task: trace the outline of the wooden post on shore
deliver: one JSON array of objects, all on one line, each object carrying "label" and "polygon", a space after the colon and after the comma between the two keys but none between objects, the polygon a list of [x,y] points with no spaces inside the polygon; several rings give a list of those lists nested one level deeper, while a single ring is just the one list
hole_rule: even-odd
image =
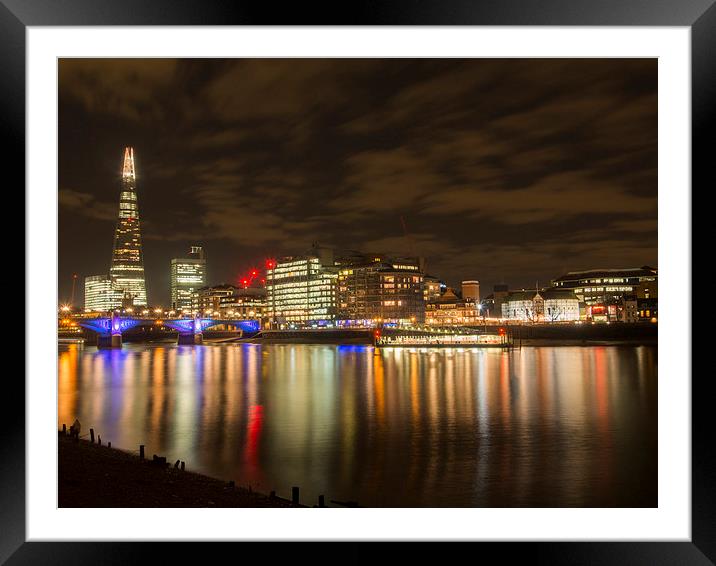
[{"label": "wooden post on shore", "polygon": [[102,443],[101,440],[101,435],[98,434],[98,444],[100,447]]},{"label": "wooden post on shore", "polygon": [[65,436],[67,431],[65,422],[64,424],[63,422],[62,429],[62,435]]},{"label": "wooden post on shore", "polygon": [[174,468],[177,469],[178,469],[180,464],[180,460],[177,460],[174,465]]},{"label": "wooden post on shore", "polygon": [[111,441],[107,443],[107,447],[110,448],[111,448]]},{"label": "wooden post on shore", "polygon": [[299,487],[297,486],[293,486],[292,489],[292,502],[295,506],[299,504]]},{"label": "wooden post on shore", "polygon": [[325,507],[325,502],[324,495],[319,495],[318,498],[318,507],[321,508]]},{"label": "wooden post on shore", "polygon": [[91,443],[94,443],[94,429],[92,428],[90,428],[90,437]]},{"label": "wooden post on shore", "polygon": [[181,471],[185,471],[185,462],[183,461],[182,460],[180,464],[181,470]]},{"label": "wooden post on shore", "polygon": [[139,454],[140,460],[144,460],[145,454],[144,455],[144,450],[145,446],[144,445],[140,445],[139,448]]}]

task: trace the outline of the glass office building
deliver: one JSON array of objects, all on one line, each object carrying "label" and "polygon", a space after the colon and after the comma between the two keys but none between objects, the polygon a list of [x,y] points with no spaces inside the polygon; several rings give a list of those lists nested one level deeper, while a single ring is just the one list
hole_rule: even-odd
[{"label": "glass office building", "polygon": [[192,297],[196,291],[206,285],[206,261],[204,255],[203,248],[199,246],[191,246],[187,258],[176,258],[171,260],[170,269],[171,301],[172,309],[184,313],[192,313]]},{"label": "glass office building", "polygon": [[122,307],[123,291],[116,288],[111,278],[106,275],[94,275],[85,278],[84,302],[84,312],[105,312]]},{"label": "glass office building", "polygon": [[320,325],[332,324],[336,316],[336,291],[337,269],[332,266],[324,266],[318,257],[307,256],[295,258],[287,258],[267,265],[266,282],[269,325],[275,328],[281,328],[289,326]]}]

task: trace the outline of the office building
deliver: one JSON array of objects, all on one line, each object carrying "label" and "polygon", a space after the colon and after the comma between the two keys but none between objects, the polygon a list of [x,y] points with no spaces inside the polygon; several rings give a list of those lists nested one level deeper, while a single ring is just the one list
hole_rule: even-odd
[{"label": "office building", "polygon": [[640,268],[616,269],[604,269],[570,272],[552,281],[552,286],[561,289],[570,289],[574,294],[582,296],[586,305],[601,304],[609,304],[613,301],[620,301],[624,295],[637,295],[640,288],[643,298],[657,298],[658,290],[658,274],[657,269],[645,266]]},{"label": "office building", "polygon": [[336,317],[336,291],[337,269],[334,265],[329,253],[322,252],[293,257],[287,257],[280,260],[267,262],[266,277],[267,303],[269,325],[273,328],[284,328],[294,326],[321,326],[333,324]]},{"label": "office building", "polygon": [[590,321],[603,322],[612,322],[624,320],[623,311],[625,298],[636,296],[640,320],[650,320],[656,316],[658,297],[658,272],[656,268],[644,266],[639,268],[613,269],[600,269],[570,272],[552,281],[552,287],[571,290],[585,305],[585,318]]},{"label": "office building", "polygon": [[110,273],[111,278],[115,288],[131,295],[134,306],[147,306],[147,297],[142,253],[142,249],[133,147],[125,147],[119,204],[118,219],[115,231],[113,251]]},{"label": "office building", "polygon": [[171,305],[172,309],[181,313],[192,313],[192,300],[194,292],[198,289],[206,286],[206,263],[202,246],[191,246],[187,257],[172,259],[170,265]]},{"label": "office building", "polygon": [[422,324],[425,319],[424,281],[419,258],[398,258],[392,259],[374,254],[366,254],[362,261],[341,267],[338,276],[338,311],[341,324],[350,324],[367,325],[378,323],[412,324],[417,323]]},{"label": "office building", "polygon": [[112,279],[106,275],[85,276],[84,303],[84,312],[106,312],[122,307],[124,294],[122,290],[117,289],[113,283]]}]

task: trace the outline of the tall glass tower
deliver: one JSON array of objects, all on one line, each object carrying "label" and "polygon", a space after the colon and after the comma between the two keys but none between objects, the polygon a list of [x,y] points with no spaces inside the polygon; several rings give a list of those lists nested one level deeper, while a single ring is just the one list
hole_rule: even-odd
[{"label": "tall glass tower", "polygon": [[170,273],[171,287],[171,301],[172,309],[180,311],[182,313],[191,313],[192,309],[192,301],[194,292],[206,285],[206,262],[204,255],[203,248],[199,246],[191,246],[189,253],[187,258],[176,258],[171,260],[171,269]]},{"label": "tall glass tower", "polygon": [[115,233],[112,261],[110,272],[110,276],[116,289],[123,291],[125,295],[131,295],[133,305],[140,306],[147,306],[147,299],[141,240],[139,214],[137,198],[135,169],[133,148],[125,147],[118,217]]}]

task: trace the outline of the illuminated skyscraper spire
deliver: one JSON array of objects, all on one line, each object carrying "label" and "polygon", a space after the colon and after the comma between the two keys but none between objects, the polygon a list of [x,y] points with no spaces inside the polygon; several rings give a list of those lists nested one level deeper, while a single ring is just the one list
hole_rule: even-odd
[{"label": "illuminated skyscraper spire", "polygon": [[126,147],[125,150],[123,168],[123,178],[130,177],[136,181],[135,173],[133,148],[130,147]]},{"label": "illuminated skyscraper spire", "polygon": [[135,169],[133,148],[125,147],[119,205],[118,220],[115,232],[113,254],[110,275],[116,288],[132,295],[134,305],[143,306],[147,305],[147,300],[142,251],[139,214],[137,198]]}]

